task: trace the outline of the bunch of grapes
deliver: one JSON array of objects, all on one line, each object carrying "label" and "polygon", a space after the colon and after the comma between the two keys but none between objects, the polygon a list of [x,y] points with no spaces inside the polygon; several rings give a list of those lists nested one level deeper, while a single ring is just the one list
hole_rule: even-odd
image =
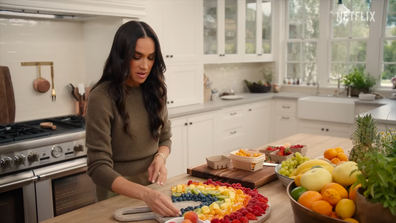
[{"label": "bunch of grapes", "polygon": [[296,152],[293,157],[290,158],[285,161],[282,161],[281,166],[281,170],[280,168],[279,173],[285,176],[289,177],[290,174],[301,164],[311,159],[309,158],[300,154],[302,153]]}]

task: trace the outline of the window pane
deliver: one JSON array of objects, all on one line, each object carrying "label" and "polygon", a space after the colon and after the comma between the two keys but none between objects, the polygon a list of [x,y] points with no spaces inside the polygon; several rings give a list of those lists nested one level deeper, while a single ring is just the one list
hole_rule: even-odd
[{"label": "window pane", "polygon": [[372,0],[353,0],[352,8],[348,8],[352,11],[357,12],[365,12],[370,11],[371,1]]},{"label": "window pane", "polygon": [[346,41],[335,41],[331,43],[331,61],[338,61],[342,62],[343,61],[347,61],[347,52],[348,42]]},{"label": "window pane", "polygon": [[[357,20],[354,17],[352,24],[352,37],[368,37],[369,35],[369,26],[370,22],[365,20],[361,21],[359,17]],[[358,15],[360,14],[356,14],[354,15]],[[370,19],[370,17],[367,18]]]},{"label": "window pane", "polygon": [[304,14],[305,16],[310,18],[315,17],[317,18],[319,14],[319,5],[320,1],[316,0],[305,0],[304,5],[305,6],[304,9],[305,9]]},{"label": "window pane", "polygon": [[302,37],[302,25],[300,20],[289,20],[289,39],[301,39]]},{"label": "window pane", "polygon": [[313,81],[314,83],[317,79],[317,64],[315,63],[304,63],[303,71],[304,73],[304,78],[303,78],[305,82]]},{"label": "window pane", "polygon": [[381,82],[381,86],[392,86],[391,79],[392,78],[396,76],[396,64],[385,64],[384,67],[384,71]]},{"label": "window pane", "polygon": [[298,61],[302,60],[300,58],[300,43],[288,43],[287,52],[287,61]]},{"label": "window pane", "polygon": [[367,41],[351,41],[350,44],[349,61],[364,62],[366,61],[366,55],[367,45]]},{"label": "window pane", "polygon": [[389,41],[384,41],[383,62],[396,62],[396,40],[387,40]]},{"label": "window pane", "polygon": [[319,19],[315,18],[313,18],[305,20],[304,27],[304,38],[309,39],[319,38]]},{"label": "window pane", "polygon": [[346,21],[340,18],[338,18],[335,14],[333,17],[333,36],[334,38],[338,38],[349,37],[350,31],[351,22],[348,20]]},{"label": "window pane", "polygon": [[349,67],[349,71],[347,72],[352,72],[354,69],[355,68],[359,70],[359,69],[363,69],[363,70],[366,75],[367,71],[365,71],[366,66],[364,65],[366,64],[355,63],[354,64],[350,64]]},{"label": "window pane", "polygon": [[300,78],[300,64],[298,63],[288,63],[287,68],[287,78],[291,78],[295,79],[296,78]]},{"label": "window pane", "polygon": [[303,14],[303,10],[302,6],[303,4],[303,0],[289,0],[288,2],[289,14],[289,18],[292,19],[301,18]]},{"label": "window pane", "polygon": [[302,44],[303,50],[303,54],[302,61],[316,61],[317,53],[317,43],[315,42],[307,42]]},{"label": "window pane", "polygon": [[272,3],[270,2],[265,2],[265,0],[262,4],[262,48],[263,48],[262,52],[265,53],[271,53],[271,35],[272,11]]},{"label": "window pane", "polygon": [[388,15],[387,17],[387,21],[385,33],[385,36],[388,37],[396,36],[396,14],[392,15]]},{"label": "window pane", "polygon": [[225,2],[225,53],[228,54],[236,54],[237,52],[237,0],[228,0],[226,1]]},{"label": "window pane", "polygon": [[347,64],[342,63],[338,63],[334,64],[334,62],[331,66],[331,70],[330,77],[333,78],[338,78],[349,73],[349,65]]},{"label": "window pane", "polygon": [[248,54],[255,54],[256,52],[256,25],[257,21],[256,17],[257,7],[256,0],[247,0],[246,3],[246,32],[245,53]]},{"label": "window pane", "polygon": [[[351,0],[343,0],[343,2],[344,6],[351,10]],[[333,0],[333,10],[338,4],[338,0]]]},{"label": "window pane", "polygon": [[204,16],[203,20],[204,28],[204,54],[217,54],[218,52],[218,43],[217,38],[218,40],[217,31],[218,20],[217,17],[217,1],[205,0],[204,3]]},{"label": "window pane", "polygon": [[396,12],[396,0],[389,0],[388,5],[388,12]]}]

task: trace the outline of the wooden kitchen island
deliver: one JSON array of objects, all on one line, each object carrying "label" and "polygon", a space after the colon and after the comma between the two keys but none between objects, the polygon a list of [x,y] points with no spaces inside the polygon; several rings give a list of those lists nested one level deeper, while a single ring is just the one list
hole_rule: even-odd
[{"label": "wooden kitchen island", "polygon": [[[146,204],[142,201],[122,196],[118,196],[113,198],[93,204],[88,206],[65,214],[45,221],[43,223],[61,223],[59,222],[74,223],[80,222],[82,223],[93,222],[97,223],[114,222],[118,222],[113,217],[114,211],[121,208],[137,206],[143,206]],[[329,148],[340,147],[344,149],[345,153],[349,153],[353,145],[350,139],[306,134],[298,134],[267,144],[270,145],[277,145],[286,143],[297,144],[304,144],[308,146],[307,156],[311,158],[322,156],[324,151]],[[288,196],[287,197],[286,189],[278,179],[258,188],[258,191],[265,196],[269,198],[272,206],[270,217],[264,222],[269,223],[293,223],[294,221],[293,213]],[[193,180],[202,182],[208,180],[190,176],[187,174],[183,174],[178,176],[168,179],[165,186],[153,185],[147,186],[153,189],[171,195],[170,188],[181,183],[187,184],[188,180]],[[141,222],[157,222],[154,220],[149,221],[138,221]]]}]

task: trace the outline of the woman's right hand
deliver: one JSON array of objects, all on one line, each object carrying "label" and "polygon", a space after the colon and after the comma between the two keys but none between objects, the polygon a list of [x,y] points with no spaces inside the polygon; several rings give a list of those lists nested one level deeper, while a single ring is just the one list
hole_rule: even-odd
[{"label": "woman's right hand", "polygon": [[179,209],[174,206],[170,198],[159,192],[154,190],[150,190],[147,195],[143,199],[144,202],[149,206],[152,211],[165,217],[170,216],[174,216],[176,217],[181,215],[181,213]]}]

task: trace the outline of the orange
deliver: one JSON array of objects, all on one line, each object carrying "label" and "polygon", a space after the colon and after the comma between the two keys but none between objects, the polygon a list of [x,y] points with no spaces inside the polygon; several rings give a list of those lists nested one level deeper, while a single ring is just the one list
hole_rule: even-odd
[{"label": "orange", "polygon": [[325,150],[324,154],[324,158],[329,159],[327,160],[331,160],[337,156],[337,151],[334,149],[330,148],[330,149]]},{"label": "orange", "polygon": [[352,201],[356,202],[356,194],[359,187],[361,187],[361,184],[359,184],[354,187],[351,186],[349,190],[349,199],[354,200]]},{"label": "orange", "polygon": [[326,201],[333,206],[334,206],[342,199],[340,195],[337,190],[336,190],[332,188],[328,188],[330,189],[326,189],[323,193],[322,192],[323,200]]},{"label": "orange", "polygon": [[334,164],[338,164],[340,161],[340,159],[338,158],[333,158],[332,160],[331,158],[331,163]]},{"label": "orange", "polygon": [[337,219],[339,219],[335,212],[332,212],[330,217]]},{"label": "orange", "polygon": [[323,195],[324,191],[330,188],[337,190],[337,191],[340,195],[342,199],[344,198],[348,198],[348,193],[346,189],[341,185],[337,183],[331,183],[327,184],[322,188],[321,193],[323,197]]},{"label": "orange", "polygon": [[335,213],[336,211],[337,216],[343,219],[347,218],[351,218],[354,214],[356,209],[356,205],[355,204],[352,200],[348,199],[341,199],[337,204],[335,208]]},{"label": "orange", "polygon": [[303,174],[299,174],[294,180],[296,186],[301,186],[301,178]]},{"label": "orange", "polygon": [[314,202],[315,202],[322,199],[322,195],[319,192],[315,191],[306,191],[299,197],[298,202],[299,203],[305,207],[309,209],[311,209],[312,206]]},{"label": "orange", "polygon": [[342,161],[348,161],[348,157],[343,153],[337,153],[337,156],[336,157],[340,159]]},{"label": "orange", "polygon": [[336,153],[341,153],[339,152],[344,153],[344,150],[340,147],[335,147],[337,148],[333,148],[338,152]]},{"label": "orange", "polygon": [[344,218],[346,219],[342,219],[345,221],[355,223],[360,223],[358,221],[352,218]]},{"label": "orange", "polygon": [[320,200],[313,203],[311,209],[312,210],[316,212],[327,216],[331,216],[333,207],[326,201],[322,200]]}]

